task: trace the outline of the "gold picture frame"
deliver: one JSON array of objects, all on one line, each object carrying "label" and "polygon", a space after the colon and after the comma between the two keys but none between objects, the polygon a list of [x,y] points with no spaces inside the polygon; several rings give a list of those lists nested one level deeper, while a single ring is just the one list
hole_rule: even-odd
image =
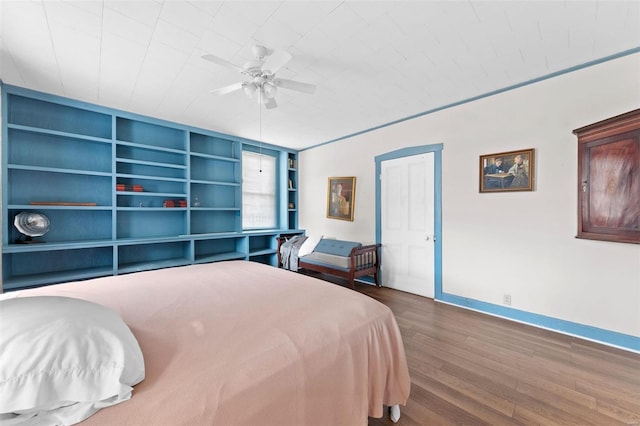
[{"label": "gold picture frame", "polygon": [[354,220],[355,197],[356,181],[356,177],[328,177],[327,205],[327,218],[351,221]]},{"label": "gold picture frame", "polygon": [[522,150],[483,155],[480,156],[479,165],[479,193],[498,192],[533,191],[534,186],[535,166],[534,148]]}]

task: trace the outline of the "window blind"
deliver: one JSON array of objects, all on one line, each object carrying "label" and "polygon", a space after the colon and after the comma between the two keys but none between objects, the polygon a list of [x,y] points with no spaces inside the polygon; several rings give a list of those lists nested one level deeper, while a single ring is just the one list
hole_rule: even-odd
[{"label": "window blind", "polygon": [[243,151],[242,156],[242,190],[243,200],[242,221],[243,229],[270,228],[277,228],[276,211],[276,158],[270,155],[257,153],[248,151]]}]

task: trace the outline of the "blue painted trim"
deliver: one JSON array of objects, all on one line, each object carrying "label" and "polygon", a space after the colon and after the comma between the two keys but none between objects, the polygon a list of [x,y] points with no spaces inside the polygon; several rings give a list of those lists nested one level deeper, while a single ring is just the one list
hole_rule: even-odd
[{"label": "blue painted trim", "polygon": [[640,352],[640,337],[625,334],[542,315],[507,307],[484,302],[447,293],[442,293],[440,300],[443,302],[497,316],[536,326],[558,332],[598,342],[636,352]]},{"label": "blue painted trim", "polygon": [[428,145],[407,147],[382,154],[375,157],[375,229],[376,243],[381,243],[381,183],[380,179],[381,171],[381,163],[385,161],[417,155],[429,153],[434,153],[434,233],[435,237],[434,256],[434,292],[436,299],[442,294],[442,163],[442,154],[443,144],[432,144]]},{"label": "blue painted trim", "polygon": [[634,48],[568,68],[526,81],[509,86],[466,99],[448,104],[390,122],[324,142],[308,147],[299,150],[301,152],[350,138],[376,130],[440,111],[482,99],[549,79],[606,62],[637,53],[640,53],[640,46]]},{"label": "blue painted trim", "polygon": [[[3,223],[8,220],[8,190],[5,189],[8,181],[8,172],[7,168],[8,160],[8,143],[4,142],[8,140],[8,95],[5,89],[6,85],[0,81],[1,95],[1,104],[0,108],[2,116],[1,145],[0,157],[2,168],[1,176],[2,192],[1,196],[2,210],[0,214]],[[2,245],[5,246],[8,244],[9,236],[9,231],[5,228],[2,233]],[[2,267],[4,270],[8,268],[7,262],[3,262]]]},{"label": "blue painted trim", "polygon": [[442,285],[442,245],[443,241],[442,232],[442,146],[439,150],[433,151],[435,156],[434,161],[434,233],[435,237],[434,258],[434,297],[436,300],[442,297],[443,290]]}]

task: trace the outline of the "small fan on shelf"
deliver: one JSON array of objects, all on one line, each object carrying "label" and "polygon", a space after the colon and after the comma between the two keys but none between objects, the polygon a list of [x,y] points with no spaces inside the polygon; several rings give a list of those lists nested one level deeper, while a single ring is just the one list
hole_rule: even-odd
[{"label": "small fan on shelf", "polygon": [[44,235],[49,231],[50,225],[50,221],[44,214],[32,212],[21,212],[14,218],[14,225],[22,235],[14,241],[18,244],[43,243],[43,240],[34,240],[34,237],[39,237]]}]

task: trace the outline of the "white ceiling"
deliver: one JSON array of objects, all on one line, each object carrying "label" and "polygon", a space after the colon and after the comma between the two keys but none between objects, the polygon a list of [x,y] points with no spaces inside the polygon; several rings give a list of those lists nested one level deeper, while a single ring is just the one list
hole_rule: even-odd
[{"label": "white ceiling", "polygon": [[[299,149],[322,143],[451,104],[640,47],[640,1],[224,1],[18,1],[0,0],[1,28],[0,37],[0,78],[6,83],[185,124]],[[294,58],[276,75],[318,85],[313,95],[280,89],[277,94],[278,108],[269,111],[239,91],[221,97],[208,91],[242,80],[241,75],[200,58],[203,53],[211,53],[240,65],[252,58],[251,47],[256,44],[289,51]]]}]

